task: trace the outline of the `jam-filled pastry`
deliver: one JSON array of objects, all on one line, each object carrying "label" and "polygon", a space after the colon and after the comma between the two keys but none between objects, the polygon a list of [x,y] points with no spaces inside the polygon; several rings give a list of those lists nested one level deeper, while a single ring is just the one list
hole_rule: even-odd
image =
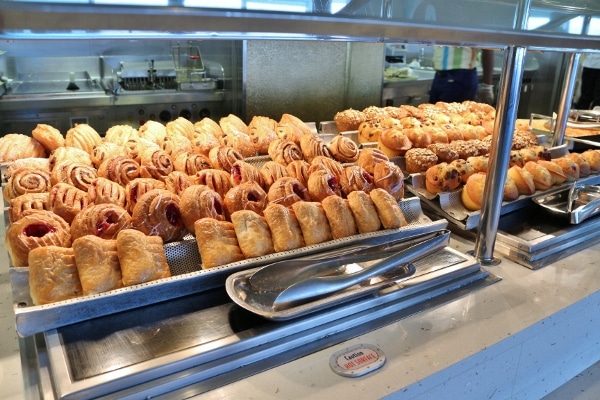
[{"label": "jam-filled pastry", "polygon": [[106,178],[98,177],[93,181],[88,189],[88,194],[92,203],[97,204],[108,203],[117,205],[124,208],[126,199],[125,192],[125,188],[117,183]]},{"label": "jam-filled pastry", "polygon": [[309,176],[313,172],[319,169],[322,169],[326,171],[330,174],[338,179],[338,181],[341,180],[345,173],[344,170],[344,166],[339,162],[331,158],[323,156],[316,156],[310,163],[310,167],[308,171]]},{"label": "jam-filled pastry", "polygon": [[330,226],[326,215],[321,203],[319,202],[297,202],[292,205],[292,208],[298,221],[304,240],[306,246],[321,243],[333,239]]},{"label": "jam-filled pastry", "polygon": [[384,189],[393,196],[397,200],[404,198],[404,176],[399,166],[391,162],[383,162],[375,165],[373,178],[374,178],[375,187]]},{"label": "jam-filled pastry", "polygon": [[17,133],[10,133],[0,137],[0,162],[9,162],[23,158],[41,158],[46,157],[46,151],[43,145],[35,139],[33,137]]},{"label": "jam-filled pastry", "polygon": [[51,172],[55,166],[65,161],[73,163],[82,163],[90,166],[94,166],[93,165],[90,154],[81,149],[73,147],[60,147],[55,150],[49,155],[49,168]]},{"label": "jam-filled pastry", "polygon": [[120,265],[123,285],[128,286],[170,277],[171,273],[164,249],[162,237],[156,236],[148,236],[141,232],[134,229],[127,229],[119,232],[116,239],[117,253]]},{"label": "jam-filled pastry", "polygon": [[78,272],[72,247],[51,246],[35,248],[31,250],[28,257],[29,273],[29,290],[32,300],[35,305],[43,305],[79,297],[83,294],[82,288]]},{"label": "jam-filled pastry", "polygon": [[166,126],[159,122],[151,120],[147,120],[138,130],[140,138],[146,139],[154,143],[159,146],[161,145],[167,135],[167,131]]},{"label": "jam-filled pastry", "polygon": [[364,191],[368,193],[375,188],[374,177],[361,167],[357,165],[351,165],[344,168],[344,173],[340,182],[343,197],[347,197],[352,192],[358,190]]},{"label": "jam-filled pastry", "polygon": [[310,164],[304,160],[295,160],[286,165],[286,170],[289,176],[297,178],[304,186],[307,186],[308,182]]},{"label": "jam-filled pastry", "polygon": [[92,235],[87,235],[73,240],[73,249],[79,277],[84,295],[92,295],[106,292],[123,287],[122,276],[117,250],[117,244],[115,239],[105,239]]},{"label": "jam-filled pastry", "polygon": [[49,153],[57,148],[65,145],[65,140],[63,136],[60,131],[52,126],[45,124],[37,124],[36,128],[32,129],[32,137],[42,144],[46,151]]},{"label": "jam-filled pastry", "polygon": [[169,174],[174,171],[174,167],[172,157],[162,149],[147,149],[141,153],[140,167],[141,165],[140,174],[141,177],[152,178],[164,181]]},{"label": "jam-filled pastry", "polygon": [[310,174],[307,184],[308,191],[311,198],[316,201],[321,201],[328,196],[335,195],[341,196],[341,186],[339,180],[324,169],[319,169]]},{"label": "jam-filled pastry", "polygon": [[128,156],[113,156],[104,160],[98,169],[97,175],[108,179],[122,186],[126,186],[131,181],[139,177],[141,172],[140,164]]},{"label": "jam-filled pastry", "polygon": [[66,222],[71,223],[77,214],[91,203],[87,192],[79,189],[66,183],[58,183],[50,189],[48,200],[48,208],[55,213],[63,218]]},{"label": "jam-filled pastry", "polygon": [[114,125],[107,129],[105,134],[104,141],[114,143],[121,146],[125,146],[128,140],[140,137],[139,136],[138,130],[129,125]]},{"label": "jam-filled pastry", "polygon": [[266,221],[270,228],[274,249],[277,252],[287,251],[303,247],[305,245],[299,223],[294,213],[290,208],[280,204],[273,203],[269,203],[263,213]]},{"label": "jam-filled pastry", "polygon": [[359,148],[357,144],[350,138],[346,136],[340,135],[336,135],[331,141],[328,145],[330,152],[336,160],[342,163],[352,163],[357,161],[359,153]]},{"label": "jam-filled pastry", "polygon": [[304,157],[300,148],[294,141],[278,138],[270,143],[268,150],[268,154],[271,159],[279,164],[286,166],[295,161],[300,160],[304,160]]},{"label": "jam-filled pastry", "polygon": [[321,202],[329,223],[333,239],[338,239],[358,234],[358,230],[351,210],[348,204],[348,201],[339,196],[329,196]]},{"label": "jam-filled pastry", "polygon": [[8,202],[12,199],[27,193],[37,193],[48,192],[50,185],[50,173],[45,170],[41,170],[30,168],[23,168],[13,172],[6,185],[3,190],[4,199]]},{"label": "jam-filled pastry", "polygon": [[194,226],[196,239],[200,255],[203,269],[208,269],[243,260],[244,256],[238,243],[233,224],[228,221],[221,221],[210,218],[203,218],[195,222]]},{"label": "jam-filled pastry", "polygon": [[28,210],[49,210],[48,205],[49,193],[46,192],[42,193],[32,193],[24,194],[10,200],[10,204],[8,211],[9,222],[13,223],[21,218],[24,213]]},{"label": "jam-filled pastry", "polygon": [[225,210],[221,196],[216,192],[203,185],[192,185],[184,190],[180,199],[180,208],[183,221],[188,231],[194,234],[194,222],[200,219],[208,217],[218,220],[225,220]]},{"label": "jam-filled pastry", "polygon": [[135,137],[128,140],[124,145],[126,152],[129,157],[134,159],[136,162],[141,163],[141,156],[143,152],[152,149],[156,150],[161,149],[159,145],[150,140],[139,137],[135,138]]},{"label": "jam-filled pastry", "polygon": [[204,118],[194,124],[194,128],[196,133],[206,133],[211,135],[218,139],[224,135],[223,131],[220,125],[215,121],[208,117],[204,117]]},{"label": "jam-filled pastry", "polygon": [[119,145],[109,142],[103,142],[94,146],[92,152],[90,153],[90,157],[94,166],[98,168],[103,162],[109,158],[116,156],[124,156],[127,154],[124,146]]},{"label": "jam-filled pastry", "polygon": [[378,231],[381,227],[381,222],[374,203],[369,194],[364,191],[352,191],[347,198],[349,207],[354,217],[359,233],[368,233]]},{"label": "jam-filled pastry", "polygon": [[194,136],[195,132],[195,128],[193,123],[187,119],[182,117],[179,117],[172,121],[169,121],[166,125],[167,137],[178,136],[182,136],[188,139],[190,139]]},{"label": "jam-filled pastry", "polygon": [[262,180],[263,186],[267,191],[275,181],[280,178],[289,176],[286,167],[274,161],[267,161],[260,169],[260,173]]},{"label": "jam-filled pastry", "polygon": [[375,165],[380,162],[389,161],[388,156],[384,154],[381,150],[374,148],[363,148],[360,152],[357,162],[358,165],[365,169],[368,173],[373,174]]},{"label": "jam-filled pastry", "polygon": [[79,162],[64,161],[56,165],[55,165],[51,173],[51,185],[55,185],[61,182],[67,183],[81,190],[87,191],[92,183],[98,176],[97,169],[90,165]]},{"label": "jam-filled pastry", "polygon": [[155,189],[146,193],[138,199],[138,201],[133,210],[132,217],[132,227],[141,231],[148,235],[156,236],[160,236],[165,243],[180,240],[186,232],[180,209],[180,197],[174,193],[167,190],[159,189]]},{"label": "jam-filled pastry", "polygon": [[213,168],[207,155],[201,153],[187,152],[180,152],[175,156],[174,160],[174,170],[177,171],[182,172],[188,175],[195,175],[199,171],[204,169],[208,169]]},{"label": "jam-filled pastry", "polygon": [[192,146],[192,152],[197,153],[203,154],[207,156],[212,148],[220,146],[220,142],[219,138],[208,132],[204,131],[196,131],[194,136],[191,140]]},{"label": "jam-filled pastry", "polygon": [[177,134],[175,135],[169,135],[165,137],[161,145],[162,150],[163,150],[173,158],[180,153],[189,152],[193,151],[193,146],[191,140],[184,136]]},{"label": "jam-filled pastry", "polygon": [[62,218],[53,212],[45,210],[30,210],[24,212],[21,218],[9,226],[6,233],[5,240],[5,244],[13,266],[18,267],[22,267],[27,266],[29,252],[34,248],[52,245],[63,247],[71,247],[71,232],[69,224]]},{"label": "jam-filled pastry", "polygon": [[210,150],[209,155],[209,159],[213,168],[218,169],[229,172],[232,166],[236,161],[241,160],[245,160],[241,153],[232,147],[228,146],[219,146]]},{"label": "jam-filled pastry", "polygon": [[115,239],[118,232],[131,227],[131,217],[127,211],[122,207],[117,205],[105,203],[103,204],[91,205],[85,208],[76,215],[71,224],[71,236],[74,239],[87,235],[92,235],[100,237],[104,239]]},{"label": "jam-filled pastry", "polygon": [[257,182],[245,182],[230,189],[224,196],[223,200],[227,216],[230,216],[233,212],[241,210],[251,210],[261,215],[263,214],[263,210],[265,209],[268,202],[267,198],[267,194]]},{"label": "jam-filled pastry", "polygon": [[165,183],[156,179],[150,178],[136,178],[127,184],[125,188],[125,193],[126,197],[125,206],[128,212],[132,212],[135,205],[140,197],[147,192],[153,189],[166,189]]},{"label": "jam-filled pastry", "polygon": [[269,227],[264,217],[250,210],[240,210],[235,212],[231,215],[231,219],[240,248],[245,258],[250,258],[264,256],[275,252]]},{"label": "jam-filled pastry", "polygon": [[310,163],[315,157],[320,156],[324,156],[332,159],[332,155],[324,140],[315,135],[311,134],[306,134],[300,138],[300,147],[305,159]]},{"label": "jam-filled pastry", "polygon": [[282,177],[275,181],[268,190],[267,197],[269,203],[274,203],[283,205],[287,207],[291,206],[294,203],[300,201],[310,201],[312,200],[306,187],[297,179],[293,177]]},{"label": "jam-filled pastry", "polygon": [[102,139],[98,132],[88,124],[77,124],[76,126],[68,130],[65,136],[65,146],[79,148],[91,155],[95,146],[102,143]]},{"label": "jam-filled pastry", "polygon": [[369,194],[374,204],[382,224],[385,229],[399,228],[407,225],[407,221],[402,211],[399,206],[398,201],[389,193],[385,190],[380,188],[376,188]]},{"label": "jam-filled pastry", "polygon": [[263,184],[262,177],[258,168],[251,164],[247,162],[242,160],[238,160],[232,165],[231,170],[231,175],[232,185],[235,186],[240,185],[240,184],[253,181],[258,183],[262,188]]},{"label": "jam-filled pastry", "polygon": [[591,168],[590,164],[587,159],[583,157],[581,153],[570,153],[565,156],[565,157],[569,158],[577,163],[579,167],[580,173],[580,177],[584,177],[589,176],[591,172]]},{"label": "jam-filled pastry", "polygon": [[193,183],[196,184],[205,185],[212,190],[213,190],[223,197],[233,187],[231,181],[231,175],[229,172],[218,169],[207,169],[198,172],[193,179]]},{"label": "jam-filled pastry", "polygon": [[183,191],[194,183],[194,181],[192,177],[182,172],[178,171],[173,171],[166,177],[165,182],[165,188],[170,191],[180,196]]}]

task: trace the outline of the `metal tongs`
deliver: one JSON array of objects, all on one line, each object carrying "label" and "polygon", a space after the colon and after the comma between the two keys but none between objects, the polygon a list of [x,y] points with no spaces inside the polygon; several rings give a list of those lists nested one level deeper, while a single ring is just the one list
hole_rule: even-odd
[{"label": "metal tongs", "polygon": [[567,213],[570,214],[570,218],[573,223],[578,223],[594,215],[600,211],[600,187],[595,185],[583,184],[578,184],[576,181],[571,187],[568,194],[567,203]]}]

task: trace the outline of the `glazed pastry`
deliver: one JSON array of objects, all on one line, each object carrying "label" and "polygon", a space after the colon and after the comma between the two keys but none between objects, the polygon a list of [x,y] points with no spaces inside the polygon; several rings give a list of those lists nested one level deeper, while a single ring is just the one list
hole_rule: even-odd
[{"label": "glazed pastry", "polygon": [[275,182],[269,189],[267,195],[267,199],[269,203],[274,203],[283,205],[287,207],[291,206],[294,203],[300,201],[310,201],[311,198],[306,187],[301,184],[296,178],[290,177],[283,177],[275,181]]},{"label": "glazed pastry", "polygon": [[585,157],[584,157],[579,153],[570,153],[566,155],[566,157],[576,162],[579,167],[580,175],[580,177],[585,177],[590,175],[591,171],[591,167],[589,163]]},{"label": "glazed pastry", "polygon": [[560,166],[568,181],[575,181],[580,178],[580,173],[579,166],[576,162],[569,158],[564,156],[550,160]]},{"label": "glazed pastry", "polygon": [[32,129],[32,137],[42,144],[42,145],[48,154],[57,148],[65,145],[65,140],[63,136],[58,129],[46,124],[37,124],[36,128]]},{"label": "glazed pastry", "polygon": [[564,183],[567,179],[567,177],[560,166],[556,162],[550,161],[540,159],[536,162],[545,168],[549,171],[552,178],[552,185],[556,185]]},{"label": "glazed pastry", "polygon": [[48,209],[60,216],[68,223],[70,224],[79,212],[91,203],[87,192],[79,189],[66,183],[59,183],[51,187],[48,199]]},{"label": "glazed pastry", "polygon": [[390,229],[399,228],[407,225],[406,219],[395,198],[385,190],[380,188],[376,188],[369,194],[377,210],[378,215],[384,229]]},{"label": "glazed pastry", "polygon": [[333,195],[341,196],[341,186],[339,180],[324,169],[320,169],[310,173],[307,185],[308,192],[311,198],[316,201],[321,201],[327,197]]},{"label": "glazed pastry", "polygon": [[223,198],[223,200],[227,216],[230,216],[233,212],[241,210],[252,210],[261,216],[267,204],[267,194],[257,182],[246,182],[230,189]]},{"label": "glazed pastry", "polygon": [[253,157],[257,153],[252,140],[249,134],[233,130],[227,132],[225,128],[223,128],[225,134],[220,140],[221,147],[222,146],[230,147],[235,149],[244,157]]},{"label": "glazed pastry", "polygon": [[53,170],[55,166],[65,161],[73,163],[80,163],[88,165],[93,166],[90,155],[88,153],[81,149],[73,147],[59,147],[50,154],[49,159],[49,166],[50,170]]},{"label": "glazed pastry", "polygon": [[433,143],[426,148],[430,150],[438,157],[438,162],[444,162],[448,163],[454,160],[459,158],[459,153],[448,145],[450,144],[442,143]]},{"label": "glazed pastry", "polygon": [[532,175],[534,183],[536,190],[545,190],[549,189],[552,185],[552,177],[549,171],[540,164],[533,161],[528,161],[522,168],[527,171]]},{"label": "glazed pastry", "polygon": [[67,247],[71,246],[71,233],[69,224],[59,216],[50,211],[42,210],[30,210],[22,213],[22,217],[17,221],[9,226],[6,232],[5,240],[5,244],[11,260],[14,267],[22,267],[27,266],[29,251],[35,248],[52,245],[63,247]]},{"label": "glazed pastry", "polygon": [[105,239],[116,239],[118,232],[131,227],[131,217],[123,207],[112,204],[105,203],[103,204],[91,205],[83,209],[76,215],[71,224],[71,235],[73,240],[86,235],[93,235]]},{"label": "glazed pastry", "polygon": [[187,119],[182,117],[179,117],[174,120],[167,123],[166,126],[167,137],[180,136],[184,137],[191,140],[195,134],[195,128],[194,124]]},{"label": "glazed pastry", "polygon": [[294,213],[287,207],[281,204],[269,203],[264,212],[265,219],[270,229],[273,242],[273,247],[276,252],[287,251],[303,247],[305,245],[301,230],[297,219]]},{"label": "glazed pastry", "polygon": [[336,135],[331,141],[328,145],[329,150],[334,159],[342,163],[352,163],[357,161],[359,153],[359,149],[356,143],[350,138],[346,136],[340,135]]},{"label": "glazed pastry", "polygon": [[51,185],[55,185],[61,182],[70,184],[81,190],[87,191],[92,183],[98,176],[97,170],[94,167],[84,163],[78,162],[63,161],[59,164],[55,165],[51,173]]},{"label": "glazed pastry", "polygon": [[181,214],[184,224],[189,232],[194,233],[194,223],[198,220],[204,218],[212,218],[218,220],[225,220],[225,210],[221,196],[216,192],[203,185],[192,185],[184,190],[181,195],[180,202],[180,208]]},{"label": "glazed pastry", "polygon": [[29,252],[28,262],[29,268],[29,291],[34,305],[42,305],[70,299],[78,297],[83,294],[73,250],[71,247],[47,246],[33,249]]},{"label": "glazed pastry", "polygon": [[596,149],[589,149],[581,153],[581,156],[589,163],[591,172],[599,172],[600,170],[600,152]]},{"label": "glazed pastry", "polygon": [[289,176],[286,167],[274,161],[267,161],[260,169],[261,180],[265,189],[268,190],[275,181],[280,178]]},{"label": "glazed pastry", "polygon": [[91,235],[87,235],[73,240],[73,250],[83,293],[83,295],[92,295],[106,292],[123,287],[122,276],[117,250],[117,245],[116,240],[110,240]]},{"label": "glazed pastry", "polygon": [[151,120],[147,120],[138,130],[139,137],[147,140],[154,143],[159,146],[163,143],[164,139],[167,135],[166,126],[159,122]]},{"label": "glazed pastry", "polygon": [[475,170],[473,167],[467,160],[463,159],[457,159],[448,164],[454,167],[459,171],[460,175],[461,182],[462,184],[466,183],[467,180],[469,176],[473,174]]},{"label": "glazed pastry", "polygon": [[102,142],[102,143],[95,145],[90,155],[92,162],[95,167],[99,167],[104,161],[115,156],[126,156],[126,150],[124,146],[119,145],[109,142]]},{"label": "glazed pastry", "polygon": [[102,143],[102,139],[98,132],[89,125],[87,124],[79,124],[68,130],[65,137],[65,146],[78,148],[83,150],[89,154],[92,154],[94,146]]},{"label": "glazed pastry", "polygon": [[426,148],[412,148],[407,151],[405,155],[405,159],[406,171],[411,174],[414,173],[420,173],[425,172],[431,167],[438,163],[438,158],[436,154],[431,150]]},{"label": "glazed pastry", "polygon": [[426,172],[426,190],[431,193],[436,194],[436,193],[452,191],[460,186],[461,182],[461,175],[457,168],[447,163],[443,162],[429,168]]},{"label": "glazed pastry", "polygon": [[348,205],[354,217],[359,233],[366,233],[378,231],[381,226],[381,222],[375,206],[369,194],[364,191],[354,191],[348,195]]},{"label": "glazed pastry", "polygon": [[300,147],[303,155],[306,160],[310,163],[315,157],[319,156],[323,156],[331,158],[332,156],[324,140],[312,134],[304,134],[300,139]]},{"label": "glazed pastry", "polygon": [[346,110],[338,112],[334,115],[334,120],[338,132],[353,131],[358,130],[359,125],[364,122],[366,118],[363,112],[351,108]]},{"label": "glazed pastry", "polygon": [[166,136],[160,146],[165,152],[174,158],[180,153],[188,153],[193,151],[193,145],[191,140],[184,136],[179,134],[174,134],[172,135]]},{"label": "glazed pastry", "polygon": [[171,156],[161,149],[147,149],[141,154],[140,169],[140,176],[142,177],[158,179],[158,180],[165,181],[166,177],[174,170],[173,162]]},{"label": "glazed pastry", "polygon": [[333,239],[338,239],[358,234],[357,227],[351,210],[347,201],[339,196],[329,196],[322,201],[322,207],[327,217]]},{"label": "glazed pastry", "polygon": [[276,139],[270,143],[268,150],[268,154],[272,160],[282,165],[286,166],[295,161],[300,160],[304,160],[304,155],[303,157],[302,151],[298,144],[290,140],[282,139]]},{"label": "glazed pastry", "polygon": [[295,202],[292,206],[302,232],[305,244],[307,246],[321,243],[327,241],[332,240],[333,238],[327,217],[320,202]]},{"label": "glazed pastry", "polygon": [[244,183],[254,181],[263,187],[262,177],[259,169],[253,165],[246,162],[242,160],[238,160],[232,165],[231,170],[231,178],[232,186],[236,186]]},{"label": "glazed pastry", "polygon": [[133,158],[136,162],[141,163],[141,157],[142,153],[150,149],[155,150],[161,149],[159,145],[155,143],[150,140],[143,138],[140,137],[136,138],[132,138],[127,141],[124,146],[127,154],[130,158]]},{"label": "glazed pastry", "polygon": [[532,195],[536,189],[532,174],[527,170],[522,168],[515,165],[509,168],[507,172],[507,176],[511,178],[515,183],[517,187],[519,194],[526,195]]},{"label": "glazed pastry", "polygon": [[304,186],[307,186],[309,174],[308,172],[310,167],[309,163],[303,160],[296,160],[291,162],[286,166],[286,170],[289,176],[297,178]]},{"label": "glazed pastry", "polygon": [[250,210],[240,210],[235,212],[231,215],[231,219],[240,248],[245,258],[252,258],[267,255],[275,252],[271,235],[270,229],[264,217]]},{"label": "glazed pastry", "polygon": [[200,153],[180,152],[174,159],[174,170],[184,173],[191,176],[196,174],[200,170],[212,168],[211,162],[207,155]]},{"label": "glazed pastry", "polygon": [[171,273],[164,249],[162,237],[156,236],[148,236],[134,229],[126,229],[119,232],[116,239],[116,248],[121,271],[123,286],[129,286],[171,277]]},{"label": "glazed pastry", "polygon": [[109,203],[124,207],[126,198],[125,193],[125,188],[117,183],[109,180],[107,178],[97,177],[91,184],[88,190],[88,195],[92,203],[97,204]]},{"label": "glazed pastry", "polygon": [[195,222],[194,226],[196,239],[202,262],[202,269],[208,269],[243,260],[244,256],[240,248],[235,232],[233,224],[228,221],[220,221],[210,218],[203,218]]},{"label": "glazed pastry", "polygon": [[0,163],[13,161],[18,159],[27,158],[41,158],[46,157],[46,150],[42,144],[32,137],[26,135],[15,133],[10,133],[0,137]]},{"label": "glazed pastry", "polygon": [[180,197],[170,191],[161,189],[153,189],[140,197],[133,209],[132,216],[132,227],[143,232],[147,235],[160,236],[165,243],[179,240],[185,235],[185,226],[181,216],[180,205]]},{"label": "glazed pastry", "polygon": [[373,179],[374,177],[374,183],[376,188],[381,188],[393,196],[394,199],[399,200],[404,197],[404,176],[400,168],[395,164],[391,162],[383,162],[375,165]]},{"label": "glazed pastry", "polygon": [[23,168],[13,172],[6,185],[3,190],[3,195],[6,202],[10,202],[10,200],[26,193],[39,193],[48,192],[50,185],[50,173],[44,170],[40,170],[29,168]]},{"label": "glazed pastry", "polygon": [[48,210],[48,202],[49,194],[45,192],[43,193],[32,193],[24,194],[10,200],[10,205],[8,209],[8,217],[10,223],[14,223],[22,217],[27,210]]},{"label": "glazed pastry", "polygon": [[233,187],[231,181],[231,174],[225,171],[217,169],[206,169],[198,172],[195,177],[193,177],[192,181],[194,184],[205,185],[210,189],[218,193],[222,197]]},{"label": "glazed pastry", "polygon": [[164,182],[151,178],[136,178],[127,184],[125,188],[125,206],[126,210],[130,213],[132,212],[135,205],[140,197],[147,192],[153,189],[166,189],[166,186]]},{"label": "glazed pastry", "polygon": [[98,177],[102,177],[117,183],[122,186],[126,186],[132,180],[140,177],[141,171],[141,167],[134,159],[127,156],[113,156],[104,160],[98,169],[97,173]]},{"label": "glazed pastry", "polygon": [[27,168],[46,171],[51,172],[48,158],[30,157],[16,160],[9,163],[3,176],[3,182],[7,182],[14,173],[14,172],[23,168]]},{"label": "glazed pastry", "polygon": [[384,161],[389,161],[389,159],[380,149],[370,148],[363,148],[360,152],[357,164],[367,171],[368,173],[373,174],[374,170],[375,164]]},{"label": "glazed pastry", "polygon": [[105,142],[110,142],[118,145],[123,146],[131,139],[138,138],[139,136],[138,130],[128,125],[113,125],[106,131],[104,139]]},{"label": "glazed pastry", "polygon": [[352,165],[344,168],[344,174],[340,182],[342,193],[346,198],[351,192],[359,190],[369,193],[375,186],[374,177],[361,167],[357,165]]},{"label": "glazed pastry", "polygon": [[244,160],[244,157],[235,149],[231,147],[225,146],[220,146],[214,148],[210,150],[209,155],[209,159],[213,168],[218,169],[229,172],[231,171],[231,168],[234,163],[239,160]]},{"label": "glazed pastry", "polygon": [[203,154],[207,156],[212,148],[220,146],[220,141],[217,137],[210,133],[202,131],[196,131],[194,136],[191,140],[192,148],[192,153],[198,153]]},{"label": "glazed pastry", "polygon": [[224,135],[223,131],[219,124],[215,121],[207,117],[205,117],[194,124],[194,128],[197,133],[206,133],[211,135],[218,139]]},{"label": "glazed pastry", "polygon": [[166,177],[165,182],[165,188],[175,194],[180,195],[183,191],[194,183],[194,181],[192,177],[182,172],[178,171],[173,171]]}]

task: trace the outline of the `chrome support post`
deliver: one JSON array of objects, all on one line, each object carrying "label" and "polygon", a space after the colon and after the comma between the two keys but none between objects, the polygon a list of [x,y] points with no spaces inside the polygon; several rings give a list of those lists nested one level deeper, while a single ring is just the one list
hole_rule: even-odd
[{"label": "chrome support post", "polygon": [[554,125],[552,146],[558,146],[563,144],[568,119],[576,80],[581,53],[571,53],[571,54],[567,68],[566,75],[561,95],[560,103],[558,107],[557,119]]}]

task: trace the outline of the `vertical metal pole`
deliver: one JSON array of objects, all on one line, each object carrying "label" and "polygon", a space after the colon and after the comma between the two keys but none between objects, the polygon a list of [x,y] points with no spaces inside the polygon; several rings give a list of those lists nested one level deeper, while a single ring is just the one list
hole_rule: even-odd
[{"label": "vertical metal pole", "polygon": [[560,103],[558,107],[557,120],[554,127],[553,134],[554,132],[552,146],[558,146],[563,144],[568,119],[576,80],[581,53],[572,53],[570,57],[568,66],[567,67],[566,76],[561,95]]},{"label": "vertical metal pole", "polygon": [[486,182],[484,187],[483,200],[477,236],[475,242],[474,256],[483,264],[492,265],[499,263],[493,256],[494,247],[500,215],[504,189],[504,184],[506,179],[515,123],[517,115],[519,98],[523,73],[524,58],[526,49],[522,47],[512,47],[505,49],[504,73],[501,79],[496,117]]}]

